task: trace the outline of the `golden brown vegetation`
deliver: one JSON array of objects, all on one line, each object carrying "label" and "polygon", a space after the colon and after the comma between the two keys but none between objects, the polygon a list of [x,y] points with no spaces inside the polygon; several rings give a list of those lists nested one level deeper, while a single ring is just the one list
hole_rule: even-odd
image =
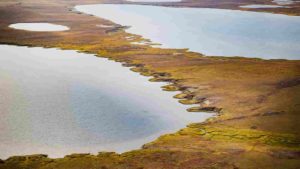
[{"label": "golden brown vegetation", "polygon": [[[43,155],[12,157],[6,160],[0,160],[0,169],[37,168],[41,169],[96,168],[102,169],[109,168],[181,168],[275,168],[279,169],[300,168],[300,132],[298,124],[300,103],[300,61],[250,59],[244,58],[208,57],[185,50],[169,49],[160,49],[145,45],[134,45],[130,42],[137,42],[143,39],[139,36],[126,33],[123,28],[114,24],[118,29],[96,27],[97,24],[113,24],[109,21],[76,12],[71,11],[74,4],[104,2],[106,1],[54,1],[47,0],[39,1],[27,0],[22,2],[16,1],[0,1],[0,43],[31,46],[54,47],[96,54],[101,57],[107,57],[116,61],[123,62],[125,66],[131,66],[132,70],[146,76],[153,76],[152,81],[167,81],[173,83],[162,88],[167,91],[181,90],[181,94],[174,96],[183,104],[196,103],[200,106],[190,109],[191,112],[204,111],[218,111],[218,116],[210,119],[201,124],[192,124],[176,133],[162,136],[155,141],[144,145],[142,149],[121,154],[109,153],[101,153],[97,155],[81,154],[73,154],[61,159],[51,159]],[[64,32],[30,32],[11,29],[7,27],[10,23],[21,22],[38,22],[45,21],[69,26],[72,30]]]}]

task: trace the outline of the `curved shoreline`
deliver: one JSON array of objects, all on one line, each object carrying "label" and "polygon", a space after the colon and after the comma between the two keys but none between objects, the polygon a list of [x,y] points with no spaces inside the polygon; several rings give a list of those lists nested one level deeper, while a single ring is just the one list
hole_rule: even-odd
[{"label": "curved shoreline", "polygon": [[[175,48],[183,49],[187,48],[188,52],[195,52],[207,56],[232,57],[237,56],[249,58],[254,58],[258,56],[263,59],[267,60],[272,59],[282,59],[295,60],[300,58],[296,43],[300,41],[300,37],[289,32],[300,32],[297,26],[300,25],[299,17],[293,17],[276,14],[265,14],[256,12],[240,11],[235,11],[223,9],[185,8],[175,9],[168,7],[156,7],[133,5],[123,5],[93,4],[91,5],[76,5],[73,11],[78,11],[84,14],[90,15],[94,17],[103,18],[118,25],[124,26],[128,25],[124,32],[141,35],[143,39],[138,42],[133,43],[145,42],[145,37],[150,42],[161,44],[160,48]],[[188,20],[181,16],[185,15],[192,16]],[[255,24],[259,24],[254,28],[249,28]],[[173,29],[174,25],[178,25],[178,28]],[[155,31],[148,31],[147,29],[152,29]],[[151,20],[150,24],[145,21]],[[221,21],[215,23],[216,19]],[[201,26],[201,30],[196,28]],[[186,44],[181,42],[186,40]],[[197,20],[197,18],[206,18]],[[162,15],[161,19],[158,15]],[[244,23],[246,19],[248,23]],[[223,29],[215,29],[219,27]],[[191,22],[196,19],[196,22]],[[278,25],[285,25],[284,27]],[[130,18],[134,18],[132,21]],[[268,43],[264,42],[268,40]]]},{"label": "curved shoreline", "polygon": [[[192,124],[176,133],[162,136],[155,141],[147,144],[140,150],[129,152],[119,155],[112,153],[101,153],[97,156],[84,154],[80,155],[70,155],[62,159],[50,160],[44,156],[12,157],[5,161],[0,161],[0,165],[14,165],[23,164],[24,160],[29,166],[33,162],[50,167],[58,163],[69,164],[78,164],[75,160],[86,161],[85,165],[89,164],[90,160],[106,159],[110,161],[103,162],[103,166],[116,166],[123,167],[130,166],[151,168],[151,164],[159,157],[161,161],[156,162],[161,166],[167,165],[180,167],[171,160],[180,161],[184,167],[191,165],[197,166],[201,164],[194,162],[196,156],[202,161],[201,166],[233,166],[244,166],[240,157],[250,159],[250,155],[262,156],[268,159],[257,159],[269,164],[276,159],[275,165],[280,162],[283,167],[290,160],[297,164],[299,147],[296,123],[297,119],[294,115],[297,111],[297,92],[299,87],[297,79],[300,74],[299,68],[300,61],[267,60],[239,58],[205,57],[201,54],[173,49],[156,49],[131,45],[122,38],[130,35],[121,30],[106,34],[104,28],[94,28],[92,22],[96,21],[104,24],[108,22],[95,18],[91,19],[88,15],[68,14],[74,17],[78,16],[78,20],[73,20],[69,18],[65,18],[59,14],[55,14],[68,24],[72,23],[76,30],[71,29],[69,33],[45,34],[37,36],[31,33],[25,34],[21,31],[16,31],[1,27],[0,30],[7,33],[0,36],[0,42],[28,46],[57,47],[63,49],[72,49],[81,52],[94,53],[121,62],[126,62],[125,66],[135,66],[133,70],[145,75],[152,75],[157,77],[152,80],[162,80],[174,82],[175,86],[167,86],[164,90],[179,90],[184,93],[175,97],[187,99],[184,103],[195,102],[203,103],[203,98],[209,100],[210,107],[222,107],[223,109],[217,118],[208,120],[202,124]],[[83,27],[77,26],[85,23],[92,28],[86,32]],[[14,21],[26,17],[26,11],[19,11],[25,15],[17,19],[12,16]],[[278,121],[278,117],[290,123]],[[193,160],[186,165],[184,161]],[[193,92],[185,95],[184,91]],[[240,159],[235,162],[233,157]],[[233,71],[238,68],[239,72]],[[266,157],[267,153],[272,155]]]},{"label": "curved shoreline", "polygon": [[[160,86],[160,87],[162,91],[160,92],[170,91],[168,92],[173,92],[177,91],[184,92],[188,91],[189,88],[181,86],[176,84],[177,80],[173,79],[169,79],[170,75],[162,72],[149,71],[149,70],[144,68],[143,65],[139,64],[132,64],[124,62],[119,62],[115,60],[111,60],[111,61],[121,63],[121,66],[130,68],[129,70],[131,71],[139,74],[139,76],[152,77],[147,81],[150,82],[164,82],[165,84],[164,86]],[[85,51],[82,51],[57,48],[52,48],[54,47],[48,48],[42,47],[40,48],[47,49],[54,49],[62,51],[64,50],[69,51],[74,51],[74,52],[87,54],[102,58],[109,59],[109,57],[92,54]],[[204,120],[203,122],[204,124],[208,119],[212,118],[216,118],[215,113],[218,113],[211,110],[203,109],[203,110],[199,108],[197,111],[192,111],[194,112],[207,113],[212,113],[212,115]],[[165,134],[163,134],[156,137],[153,137],[155,134],[147,136],[146,138],[151,138],[151,142],[146,142],[143,144],[149,144],[149,143],[154,141],[159,137],[164,135],[168,135],[174,132],[178,132],[176,129],[171,131],[171,133],[167,132],[161,132]],[[38,46],[26,46],[20,45],[14,44],[16,45],[0,44],[2,45],[26,47],[28,48],[32,47],[34,48]],[[124,152],[125,151],[118,152],[119,151],[115,151],[122,154],[142,148],[142,144],[141,147],[132,149]],[[184,113],[193,112],[188,110],[194,107],[191,107],[186,109],[187,112],[181,112]],[[194,105],[199,103],[188,103],[184,105]],[[175,97],[176,95],[173,95],[174,97],[169,98],[171,99],[175,98],[180,99],[179,97]],[[185,127],[192,124],[193,123],[186,123]],[[52,157],[52,159],[58,159],[62,157],[60,157]],[[22,155],[17,155],[20,156],[29,156],[26,154]],[[63,156],[68,156],[72,154],[66,154]],[[179,104],[184,104],[180,102],[179,100]],[[99,152],[103,151],[105,150],[99,150]],[[165,87],[167,86],[173,86],[171,87]],[[183,93],[179,93],[178,95],[180,95]],[[43,154],[44,157],[47,154]],[[185,100],[187,99],[183,98],[181,98]],[[202,122],[196,122],[198,123],[202,123]],[[11,157],[15,157],[14,155]],[[177,130],[181,130],[181,127],[180,129]],[[82,153],[85,154],[86,152]],[[88,57],[90,56],[85,56]],[[188,95],[191,96],[193,95]],[[92,154],[94,153],[89,153]],[[48,158],[48,153],[47,156]],[[10,158],[9,156],[8,159]]]},{"label": "curved shoreline", "polygon": [[[192,100],[193,95],[191,93],[187,94],[185,93],[189,91],[190,87],[181,86],[176,83],[178,80],[170,78],[170,75],[166,74],[167,73],[151,71],[145,68],[144,67],[143,65],[139,64],[134,64],[126,62],[120,62],[116,60],[112,60],[115,62],[118,62],[122,64],[123,67],[129,67],[130,71],[134,72],[139,73],[140,76],[151,77],[148,81],[151,83],[152,82],[161,82],[170,83],[164,86],[161,86],[162,91],[160,92],[173,92],[177,91],[181,92],[181,93],[174,95],[173,98],[178,99],[180,104],[191,105],[199,104],[203,102],[203,100],[202,100],[198,102],[189,102],[192,101]],[[203,124],[212,119],[217,117],[218,113],[222,110],[217,108],[213,107],[210,109],[198,107],[189,107],[191,108],[187,108],[185,113],[193,112],[206,113],[212,113],[212,116],[207,118],[202,122],[198,122],[196,123],[202,124],[203,122]],[[163,137],[167,135],[174,134],[172,133],[167,133],[162,135],[161,135],[153,140],[144,144],[140,148],[131,150],[121,153],[115,153],[118,154],[124,154],[141,149],[142,148],[146,145],[156,141],[159,137]],[[34,157],[47,157],[48,159],[48,154],[31,154],[27,155],[23,155],[11,156],[4,160],[5,161],[11,159],[11,158],[31,156]],[[50,47],[50,48],[41,46],[45,49],[50,49],[65,50],[74,51],[78,53],[91,54],[93,54],[85,51],[72,50],[68,49],[56,48]],[[13,44],[15,45],[9,44],[1,44],[2,45],[16,46],[29,47],[27,48],[34,47],[41,47],[39,46],[32,46]],[[109,59],[109,57],[97,55],[98,54],[94,54],[95,58],[96,57],[99,57]],[[75,152],[71,154],[67,154],[62,158],[73,156],[73,154],[78,154]],[[78,156],[79,154],[86,155],[95,155],[97,154],[87,153],[79,153]],[[178,95],[183,95],[181,94],[186,94],[186,96],[184,97]],[[189,103],[184,103],[180,102],[181,101],[186,101]],[[194,109],[198,109],[194,111],[190,111],[190,109]],[[194,124],[195,123],[191,123],[186,125],[187,126]],[[179,129],[179,130],[174,132],[176,133],[183,129]],[[62,159],[60,158],[50,158],[53,159]],[[99,151],[99,153],[104,152],[106,151]],[[1,165],[1,160],[3,161],[0,157],[0,163]]]},{"label": "curved shoreline", "polygon": [[[171,7],[184,8],[182,7],[191,8],[206,8],[219,9],[238,10],[243,11],[262,12],[274,14],[280,14],[292,16],[298,16],[300,15],[299,10],[300,6],[296,3],[282,5],[286,8],[276,8],[278,9],[270,8],[242,8],[241,6],[257,4],[266,5],[278,5],[276,2],[272,1],[254,1],[248,0],[250,1],[237,2],[233,2],[229,0],[228,1],[218,2],[207,0],[209,1],[201,1],[185,0],[187,1],[175,2],[125,2],[127,1],[121,3],[119,2],[119,4],[129,4],[143,5],[162,6]],[[118,3],[112,3],[114,4],[118,4]],[[104,3],[107,4],[111,4],[109,3]]]}]

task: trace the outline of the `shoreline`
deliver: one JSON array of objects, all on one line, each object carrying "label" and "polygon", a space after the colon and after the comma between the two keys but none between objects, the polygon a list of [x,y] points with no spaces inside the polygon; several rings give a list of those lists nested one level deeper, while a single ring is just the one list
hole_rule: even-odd
[{"label": "shoreline", "polygon": [[[123,12],[130,9],[134,11],[137,10],[139,5],[132,5],[126,4],[128,7],[121,8],[124,5],[111,4],[113,5],[105,4],[90,4],[86,5],[75,5],[72,11],[79,12],[83,14],[98,18],[102,18],[113,23],[119,27],[124,27],[124,31],[129,34],[135,34],[139,32],[138,36],[142,37],[138,40],[130,43],[133,44],[137,44],[146,42],[150,43],[143,46],[150,46],[154,48],[167,49],[181,49],[186,51],[184,52],[195,53],[205,57],[226,58],[244,58],[268,60],[297,60],[300,55],[293,50],[297,48],[287,48],[296,43],[291,44],[287,43],[281,43],[282,40],[278,40],[278,35],[284,33],[282,31],[270,34],[266,33],[266,37],[273,38],[269,43],[277,45],[267,45],[258,38],[252,38],[256,32],[249,30],[249,36],[245,35],[235,35],[237,39],[245,39],[247,38],[260,45],[252,45],[246,41],[241,40],[239,41],[232,40],[226,37],[223,31],[218,32],[218,36],[224,36],[223,44],[232,44],[230,45],[225,45],[218,43],[218,38],[212,35],[210,39],[205,37],[198,44],[198,46],[192,44],[197,44],[197,41],[193,40],[185,45],[180,46],[176,40],[171,38],[171,34],[172,33],[178,34],[180,32],[172,30],[170,34],[168,31],[162,31],[163,34],[162,37],[168,37],[170,42],[167,41],[162,38],[158,38],[155,34],[147,33],[143,28],[144,26],[131,21],[125,22],[123,21],[127,19],[127,15],[121,17],[109,16],[108,12],[105,8],[110,9],[110,12],[120,13],[116,9],[120,7]],[[252,18],[249,22],[251,23],[260,22],[268,22],[272,23],[271,20],[275,22],[277,21],[272,18],[291,20],[296,22],[299,17],[297,16],[292,17],[279,14],[274,14],[266,13],[260,14],[259,12],[251,11],[234,11],[227,9],[220,9],[196,8],[192,8],[195,15],[199,12],[201,17],[201,12],[214,12],[218,13],[222,12],[230,18],[232,14],[244,16]],[[169,10],[174,10],[169,7],[161,6],[156,6],[144,8],[140,7],[146,11],[151,11],[150,9],[157,11],[164,11],[163,8],[169,8]],[[225,29],[231,33],[229,34],[235,34],[229,30],[236,29],[245,32],[244,28],[236,28],[233,26],[227,29],[225,24]],[[210,29],[214,30],[214,27],[217,27],[221,25],[216,24],[216,26],[203,26],[203,29]],[[147,15],[148,12],[142,13],[143,16],[155,19],[156,16]],[[219,49],[214,51],[209,48],[220,45]],[[188,41],[188,39],[183,36],[179,36],[180,39]],[[256,18],[265,18],[259,21],[251,21]],[[97,12],[96,9],[103,9],[105,12]],[[152,46],[151,43],[157,43],[161,46]],[[211,22],[199,22],[205,25],[205,23],[209,25]],[[233,22],[234,17],[227,22]],[[199,31],[199,34],[204,34],[204,31]],[[186,33],[186,36],[190,37],[190,33]],[[173,13],[167,10],[165,13]],[[215,41],[215,45],[209,41]],[[184,31],[188,30],[183,26]],[[245,46],[238,46],[239,43]],[[235,49],[230,47],[235,45]],[[279,45],[281,50],[277,50]],[[207,45],[203,42],[208,41]],[[257,34],[256,36],[265,36]],[[236,50],[236,48],[241,48],[240,50]],[[263,31],[262,28],[257,30]],[[152,35],[154,39],[150,39]],[[161,25],[156,27],[161,28]],[[194,32],[196,30],[190,29]],[[288,32],[286,36],[289,37]],[[263,48],[265,51],[259,49]],[[257,26],[260,27],[266,27],[264,26]],[[199,38],[201,37],[195,36],[195,37]],[[244,21],[238,20],[242,22]]]},{"label": "shoreline", "polygon": [[[151,78],[147,81],[151,83],[156,82],[162,82],[167,84],[160,86],[161,92],[180,92],[179,94],[173,95],[173,99],[178,100],[179,104],[191,105],[199,104],[200,102],[188,102],[192,100],[185,99],[193,95],[189,93],[186,97],[178,96],[184,94],[189,88],[176,84],[177,80],[169,78],[170,75],[166,74],[162,72],[158,72],[150,71],[146,69],[140,64],[132,64],[125,62],[121,62],[111,59],[108,57],[82,51],[67,49],[49,47],[37,46],[32,46],[13,44],[6,44],[0,43],[0,45],[15,46],[30,48],[37,48],[50,49],[72,51],[79,53],[88,54],[92,56],[98,57],[110,60],[114,62],[121,63],[121,67],[128,67],[130,71],[137,73],[141,76],[149,77]],[[212,109],[202,109],[200,108],[195,111],[190,111],[188,110],[196,107],[191,107],[186,109],[186,112],[181,113],[210,113],[213,115],[207,118],[202,122],[196,122],[196,123],[203,124],[212,119],[217,117],[219,112],[221,109],[213,107]],[[154,138],[151,134],[147,137],[151,138],[153,137],[152,141],[144,143],[141,147],[120,153],[115,152],[113,153],[119,154],[123,154],[142,149],[146,145],[150,143],[154,142],[160,137],[164,137],[164,136],[173,134],[178,132],[184,128],[180,129],[170,133],[166,133]],[[26,154],[22,155],[12,155],[5,159],[0,159],[0,165],[2,160],[3,161],[9,160],[11,158],[33,156],[37,156],[48,157],[48,154]],[[93,155],[95,156],[98,154],[88,153],[86,152],[82,153],[74,152],[70,154],[65,154],[64,157],[59,157],[49,158],[54,160],[63,158],[77,154]],[[185,128],[188,126],[195,124],[193,123],[185,124]],[[182,100],[189,101],[185,103],[179,102]],[[103,152],[107,151],[99,151],[99,153]]]},{"label": "shoreline", "polygon": [[242,2],[237,2],[228,0],[223,2],[218,2],[207,0],[209,1],[204,2],[200,1],[186,0],[187,1],[175,2],[130,2],[126,1],[121,4],[125,4],[141,5],[160,6],[170,7],[183,8],[206,8],[219,9],[238,10],[243,11],[262,12],[274,14],[280,14],[292,16],[298,16],[300,15],[299,8],[300,10],[299,2],[295,2],[291,4],[287,4],[283,5],[282,4],[283,8],[275,8],[277,9],[271,8],[243,8],[240,6],[251,5],[277,5],[275,2],[262,0],[258,1],[247,0]]},{"label": "shoreline", "polygon": [[[123,66],[134,66],[131,70],[146,76],[153,76],[152,81],[162,81],[175,83],[163,88],[168,91],[179,91],[183,92],[175,97],[184,104],[198,103],[206,106],[194,108],[192,111],[212,110],[216,109],[220,111],[217,118],[209,119],[200,124],[191,124],[178,132],[161,136],[153,142],[145,144],[141,149],[120,154],[108,153],[101,153],[97,156],[84,154],[67,155],[64,159],[72,159],[62,162],[67,163],[82,159],[96,160],[95,157],[107,160],[110,165],[121,166],[142,166],[139,162],[133,160],[142,159],[147,161],[143,165],[151,167],[152,161],[146,158],[159,156],[167,161],[161,161],[160,166],[168,162],[172,166],[176,165],[171,161],[167,162],[171,156],[180,161],[193,160],[195,155],[199,155],[206,166],[216,165],[210,159],[215,159],[221,161],[216,166],[230,166],[234,165],[239,166],[244,165],[239,161],[233,161],[227,158],[223,162],[224,155],[238,158],[241,154],[245,158],[257,153],[261,156],[271,153],[280,154],[283,159],[278,160],[276,155],[268,157],[268,163],[275,159],[285,164],[289,159],[298,161],[299,158],[297,154],[300,149],[298,134],[295,127],[297,118],[291,120],[291,126],[284,121],[279,121],[278,117],[285,117],[286,121],[294,116],[298,108],[297,93],[299,86],[298,78],[300,74],[299,66],[300,61],[294,60],[266,60],[251,58],[206,57],[201,54],[180,49],[158,49],[147,46],[142,47],[128,44],[131,40],[122,41],[124,37],[133,36],[137,39],[142,39],[139,35],[125,33],[123,29],[114,32],[106,33],[107,28],[94,28],[88,31],[78,27],[72,30],[72,26],[65,24],[71,28],[69,32],[63,33],[50,33],[35,35],[35,33],[12,30],[3,27],[5,23],[0,26],[1,31],[9,33],[0,36],[1,44],[9,43],[24,46],[67,49],[94,54],[98,57],[105,57],[124,64]],[[24,159],[31,161],[41,161],[41,165],[46,161],[45,165],[53,165],[63,159],[49,159],[44,155],[12,157],[4,161],[0,161],[0,169],[2,164],[13,165],[21,164]],[[78,21],[65,17],[66,23],[76,24],[85,23],[93,25],[89,22],[100,22],[104,24],[110,22],[99,18],[95,18],[85,21],[92,16],[73,13],[68,15],[80,17]],[[295,97],[295,100],[286,100],[280,103],[282,97],[286,99]],[[290,108],[285,107],[287,103],[295,106]],[[14,22],[27,16],[26,15],[13,20]],[[211,154],[212,151],[221,152],[221,154]],[[117,161],[122,160],[120,164],[109,161]],[[189,165],[199,165],[192,161]],[[99,31],[96,37],[90,36]],[[256,85],[256,81],[264,81]],[[282,109],[285,113],[277,113]],[[158,154],[168,154],[162,157]],[[62,7],[67,10],[70,6]],[[219,85],[222,80],[223,88]],[[238,92],[234,88],[238,89],[243,92]],[[234,72],[237,68],[240,72]],[[271,92],[276,94],[267,95]],[[278,67],[283,69],[273,69]],[[271,75],[275,76],[267,79]],[[284,127],[274,127],[278,125]]]},{"label": "shoreline", "polygon": [[[300,13],[292,14],[291,14],[287,12],[280,13],[280,12],[269,11],[268,9],[277,9],[275,8],[241,8],[243,7],[235,8],[226,8],[210,7],[192,6],[179,6],[181,5],[175,6],[162,4],[148,3],[143,3],[139,2],[141,3],[121,3],[123,4],[117,3],[98,3],[84,4],[87,5],[95,5],[99,4],[116,5],[133,5],[152,6],[156,7],[175,8],[179,8],[190,9],[188,8],[195,9],[199,8],[204,9],[210,9],[223,10],[227,10],[232,11],[232,10],[236,11],[245,12],[249,12],[260,13],[278,15],[284,15],[292,17],[295,17],[300,16]],[[247,4],[250,5],[257,5],[255,4]],[[79,6],[81,5],[77,5],[75,6]],[[266,5],[268,4],[263,4]],[[286,8],[289,9],[291,8]],[[92,16],[94,16],[93,14]]]}]

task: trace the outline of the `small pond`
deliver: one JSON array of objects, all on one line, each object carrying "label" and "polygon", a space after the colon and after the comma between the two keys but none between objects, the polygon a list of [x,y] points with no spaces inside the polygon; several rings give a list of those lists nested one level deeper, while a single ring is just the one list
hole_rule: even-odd
[{"label": "small pond", "polygon": [[41,32],[58,31],[65,31],[70,29],[66,26],[60,25],[49,23],[16,23],[14,24],[9,25],[10,28],[18,29],[22,30],[33,31]]}]

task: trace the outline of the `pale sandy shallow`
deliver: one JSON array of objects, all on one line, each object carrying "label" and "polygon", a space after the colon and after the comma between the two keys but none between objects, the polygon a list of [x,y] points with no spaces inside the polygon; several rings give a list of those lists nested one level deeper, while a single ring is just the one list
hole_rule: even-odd
[{"label": "pale sandy shallow", "polygon": [[16,23],[14,24],[9,25],[10,28],[19,29],[21,30],[34,31],[42,32],[45,31],[49,32],[54,31],[65,31],[70,29],[66,26],[60,25],[49,23]]},{"label": "pale sandy shallow", "polygon": [[185,110],[190,106],[180,104],[177,100],[171,97],[179,92],[163,92],[160,87],[167,83],[152,83],[148,81],[149,77],[145,77],[131,71],[119,63],[102,58],[96,57],[90,54],[84,54],[71,51],[52,49],[34,48],[0,45],[0,126],[0,158],[4,159],[13,155],[38,154],[48,154],[52,157],[62,157],[67,154],[76,153],[96,153],[100,151],[111,151],[122,152],[140,148],[144,144],[153,140],[163,134],[175,132],[190,123],[203,121],[212,116],[212,114],[204,113],[190,113]]}]

